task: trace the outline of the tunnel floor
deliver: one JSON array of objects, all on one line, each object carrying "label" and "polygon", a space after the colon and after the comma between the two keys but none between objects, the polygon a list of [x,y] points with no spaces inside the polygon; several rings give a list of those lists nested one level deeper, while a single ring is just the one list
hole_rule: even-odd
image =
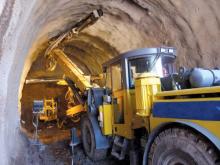
[{"label": "tunnel floor", "polygon": [[34,165],[38,164],[43,165],[41,164],[50,165],[68,165],[72,164],[83,165],[81,164],[102,165],[120,164],[122,163],[117,161],[112,158],[110,158],[107,160],[97,162],[93,162],[87,157],[86,157],[84,153],[81,145],[78,145],[75,149],[73,157],[70,152],[69,141],[60,141],[62,142],[58,142],[47,145],[34,146],[30,146],[30,150],[31,156],[28,157],[28,164],[32,164]]},{"label": "tunnel floor", "polygon": [[[20,158],[21,159],[25,159],[26,164],[33,165],[85,165],[83,164],[90,165],[106,165],[129,164],[129,162],[125,160],[123,161],[119,161],[115,159],[112,157],[110,157],[105,160],[100,161],[96,162],[91,161],[88,157],[84,154],[82,145],[81,144],[77,145],[74,149],[74,153],[72,156],[71,151],[71,149],[69,145],[69,140],[64,140],[48,144],[44,144],[40,143],[37,145],[31,140],[26,138],[27,142],[28,152],[30,154],[26,155],[26,154]],[[19,159],[14,163],[16,163]]]},{"label": "tunnel floor", "polygon": [[[26,142],[26,146],[28,149],[28,154],[23,154],[16,160],[15,164],[17,164],[17,161],[20,159],[30,165],[85,165],[83,164],[90,165],[106,165],[129,164],[129,160],[117,161],[114,157],[110,156],[105,160],[100,161],[96,162],[91,161],[84,153],[83,149],[82,144],[78,144],[74,149],[74,154],[71,153],[70,140],[70,130],[67,128],[58,128],[56,122],[51,122],[49,123],[40,123],[38,130],[38,137],[36,140],[34,137],[34,132],[29,132],[24,128],[21,127],[21,133]],[[74,127],[79,127],[76,123]]]}]

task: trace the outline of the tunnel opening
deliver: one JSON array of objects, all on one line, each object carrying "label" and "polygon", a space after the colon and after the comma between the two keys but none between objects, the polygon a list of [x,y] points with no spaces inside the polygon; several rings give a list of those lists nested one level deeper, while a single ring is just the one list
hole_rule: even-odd
[{"label": "tunnel opening", "polygon": [[[75,105],[75,101],[71,100],[72,94],[71,90],[65,82],[64,77],[64,73],[58,64],[54,70],[49,72],[46,68],[46,59],[44,55],[49,43],[53,42],[54,38],[44,43],[33,53],[35,58],[32,63],[25,80],[21,94],[20,104],[20,117],[21,131],[29,138],[32,145],[35,145],[33,141],[39,141],[38,145],[47,146],[46,151],[50,150],[53,156],[55,156],[58,149],[54,149],[53,147],[62,146],[61,150],[66,147],[67,152],[61,157],[61,161],[66,161],[70,164],[70,153],[68,153],[71,136],[70,131],[72,127],[77,128],[77,133],[80,137],[80,116],[66,116],[68,109]],[[87,76],[92,76],[97,77],[102,73],[102,63],[113,57],[118,55],[118,51],[106,42],[95,36],[84,33],[81,33],[76,36],[73,36],[66,41],[62,42],[59,46],[72,62]],[[36,124],[36,115],[33,111],[33,105],[35,101],[41,100],[48,103],[51,99],[55,102],[57,114],[53,119],[42,119],[40,113],[39,120]],[[104,85],[102,79],[94,82],[102,87]],[[43,159],[47,159],[47,152],[43,157]],[[77,159],[84,156],[82,152]],[[85,161],[90,161],[85,159],[81,163]]]},{"label": "tunnel opening", "polygon": [[[37,50],[33,53],[36,57],[31,66],[24,83],[21,95],[20,105],[21,121],[21,125],[24,131],[29,135],[34,132],[33,121],[33,104],[34,100],[52,99],[56,99],[58,110],[58,117],[61,121],[56,125],[60,128],[63,124],[68,104],[67,96],[68,92],[68,85],[64,84],[59,85],[59,82],[64,81],[63,77],[64,75],[63,71],[58,65],[54,71],[46,71],[46,60],[44,56],[48,43],[47,42],[39,46]],[[62,44],[60,47],[68,56],[71,60],[74,63],[82,70],[85,75],[92,76],[90,75],[97,76],[102,73],[102,63],[118,54],[117,50],[112,47],[105,42],[100,39],[93,36],[81,33],[77,36],[75,36]],[[103,86],[103,82],[99,80],[98,85]],[[70,124],[67,128],[70,129],[70,128],[74,126]],[[51,137],[55,137],[53,133],[51,133]],[[69,130],[68,131],[67,135],[69,135]]]},{"label": "tunnel opening", "polygon": [[[85,1],[46,1],[33,1],[25,3],[22,1],[6,1],[2,0],[3,5],[6,9],[2,12],[11,22],[4,21],[4,17],[0,17],[1,28],[0,39],[0,45],[2,45],[0,59],[1,64],[0,69],[2,83],[0,88],[1,104],[1,129],[3,133],[1,137],[1,142],[3,147],[3,151],[1,155],[3,162],[14,162],[18,159],[25,162],[25,158],[20,153],[27,152],[29,146],[20,141],[20,135],[17,128],[20,127],[20,116],[17,110],[20,109],[21,117],[24,121],[21,120],[21,124],[24,128],[26,124],[31,125],[31,101],[36,96],[29,97],[29,90],[44,93],[54,93],[56,96],[66,90],[66,87],[57,87],[56,83],[25,84],[25,81],[30,79],[62,77],[62,74],[58,69],[55,75],[46,74],[42,71],[37,72],[36,69],[42,65],[40,57],[47,46],[49,40],[72,25],[74,21],[79,20],[81,16],[91,11],[96,8],[102,8],[105,14],[103,18],[93,26],[85,30],[83,34],[63,44],[63,49],[82,70],[88,74],[99,74],[101,71],[101,63],[123,52],[133,49],[144,47],[154,47],[164,45],[176,47],[178,51],[177,64],[188,66],[203,66],[207,67],[216,66],[219,62],[218,54],[219,44],[219,2],[213,1],[210,3],[202,0],[198,3],[194,2],[176,1],[171,0],[166,2],[156,1],[98,1],[93,1],[89,2]],[[18,137],[18,143],[8,143],[8,141],[14,141],[13,137]],[[33,129],[27,126],[26,129],[33,133]],[[17,154],[11,154],[14,150]],[[29,103],[25,103],[28,99]]]}]

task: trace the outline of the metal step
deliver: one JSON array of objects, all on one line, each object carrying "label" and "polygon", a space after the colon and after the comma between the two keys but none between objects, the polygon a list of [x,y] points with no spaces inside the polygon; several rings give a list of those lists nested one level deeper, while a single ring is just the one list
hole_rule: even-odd
[{"label": "metal step", "polygon": [[127,150],[129,141],[128,140],[124,138],[119,136],[115,136],[113,145],[112,149],[111,154],[112,155],[117,158],[117,159],[122,160],[125,158],[126,150]]}]

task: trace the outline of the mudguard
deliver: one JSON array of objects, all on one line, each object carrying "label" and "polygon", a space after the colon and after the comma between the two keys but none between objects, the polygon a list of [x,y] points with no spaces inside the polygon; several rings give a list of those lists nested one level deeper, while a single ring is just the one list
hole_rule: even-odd
[{"label": "mudguard", "polygon": [[94,133],[96,145],[96,149],[106,149],[110,147],[109,140],[106,136],[103,135],[101,129],[99,125],[98,118],[98,108],[103,102],[104,89],[102,88],[90,88],[92,89],[88,90],[87,101],[88,110],[87,111],[87,115],[92,125],[92,126]]},{"label": "mudguard", "polygon": [[104,137],[101,131],[101,129],[98,123],[97,117],[93,115],[88,115],[88,117],[92,125],[94,133],[96,145],[96,149],[106,149],[110,147],[109,140],[105,135]]},{"label": "mudguard", "polygon": [[193,128],[199,132],[207,138],[220,150],[220,142],[219,138],[218,138],[206,129],[203,127],[197,124],[192,122],[178,121],[177,122],[188,126],[192,128]]}]

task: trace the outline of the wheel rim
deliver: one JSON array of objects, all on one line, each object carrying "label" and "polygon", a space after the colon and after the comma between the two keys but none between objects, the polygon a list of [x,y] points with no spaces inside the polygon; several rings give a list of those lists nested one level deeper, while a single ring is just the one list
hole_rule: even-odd
[{"label": "wheel rim", "polygon": [[196,165],[196,164],[193,158],[188,154],[180,150],[176,149],[177,150],[172,150],[164,152],[159,159],[159,164],[164,165],[190,165],[188,164],[192,165]]}]

